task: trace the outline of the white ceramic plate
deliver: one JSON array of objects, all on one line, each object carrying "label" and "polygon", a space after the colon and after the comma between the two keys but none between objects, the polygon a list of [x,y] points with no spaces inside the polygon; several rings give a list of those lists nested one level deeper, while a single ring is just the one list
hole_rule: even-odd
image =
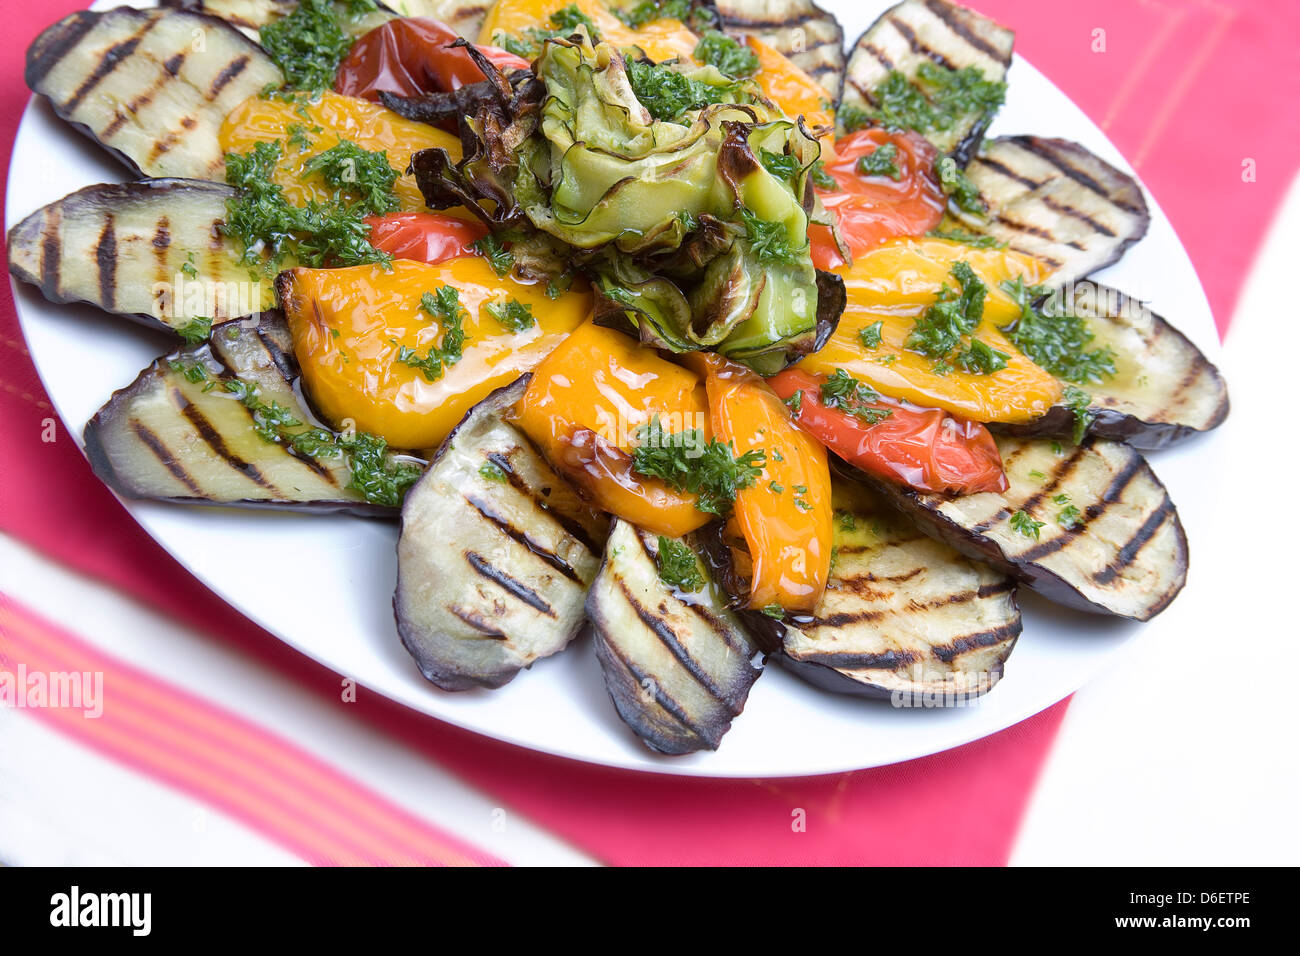
[{"label": "white ceramic plate", "polygon": [[[773,666],[754,687],[745,710],[717,752],[668,759],[649,752],[620,721],[612,707],[589,641],[580,641],[555,658],[544,660],[500,690],[448,694],[426,683],[397,640],[390,605],[395,575],[396,524],[341,516],[316,516],[125,502],[142,527],[202,581],[244,614],[309,657],[374,691],[463,728],[539,751],[606,765],[664,773],[740,777],[808,775],[888,764],[939,752],[1007,728],[1063,699],[1117,659],[1128,641],[1153,640],[1182,626],[1175,607],[1146,626],[1060,610],[1022,589],[1025,628],[1001,682],[989,695],[962,709],[906,710],[821,692]],[[56,408],[74,436],[108,397],[170,346],[167,338],[87,307],[54,306],[25,284],[16,288],[16,306],[32,355]],[[15,144],[7,194],[6,228],[39,207],[89,183],[125,180],[125,170],[100,149],[57,119],[44,102],[32,102],[24,115]],[[1210,311],[1191,262],[1161,209],[1148,195],[1152,220],[1147,236],[1099,278],[1144,300],[1188,334],[1214,360],[1219,347]],[[1130,168],[1106,137],[1057,87],[1019,57],[1009,75],[1009,96],[990,134],[1029,133],[1075,139],[1120,168]],[[1219,438],[1214,435],[1153,456],[1154,466],[1177,502],[1195,554],[1216,498]],[[852,41],[888,2],[820,1],[839,15]],[[265,568],[274,568],[274,584],[268,585]]]}]

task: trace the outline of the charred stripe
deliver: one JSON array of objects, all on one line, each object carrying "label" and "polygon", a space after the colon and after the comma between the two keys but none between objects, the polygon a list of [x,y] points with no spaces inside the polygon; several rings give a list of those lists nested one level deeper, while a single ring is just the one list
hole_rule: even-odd
[{"label": "charred stripe", "polygon": [[101,302],[107,308],[112,308],[116,300],[116,280],[117,252],[115,221],[115,216],[111,212],[105,214],[104,223],[96,245],[95,256]]},{"label": "charred stripe", "polygon": [[1127,567],[1132,564],[1142,549],[1165,523],[1174,510],[1172,502],[1167,496],[1158,508],[1154,510],[1134,535],[1120,550],[1114,559],[1104,568],[1092,575],[1093,580],[1100,585],[1108,585]]},{"label": "charred stripe", "polygon": [[197,497],[204,497],[202,489],[177,460],[154,432],[134,417],[129,422],[133,432],[167,470],[174,477],[183,484]]},{"label": "charred stripe", "polygon": [[479,515],[509,538],[522,546],[528,551],[567,578],[580,585],[584,584],[574,568],[542,544],[534,540],[524,531],[516,527],[506,518],[498,513],[487,503],[472,495],[464,495],[465,501],[475,509]]},{"label": "charred stripe", "polygon": [[221,435],[196,405],[189,401],[179,390],[173,389],[172,394],[182,414],[193,426],[209,447],[232,467],[260,486],[278,495],[278,489],[264,477],[256,466],[244,460],[230,449]]},{"label": "charred stripe", "polygon": [[115,71],[118,65],[138,47],[143,37],[153,26],[156,21],[151,18],[133,35],[109,48],[102,56],[99,63],[61,108],[63,112],[71,113],[104,79]]},{"label": "charred stripe", "polygon": [[956,8],[945,0],[925,0],[925,5],[934,16],[945,24],[955,34],[972,47],[982,52],[995,61],[1005,64],[1010,62],[1009,57],[967,26],[960,18]]},{"label": "charred stripe", "polygon": [[886,20],[907,42],[913,53],[925,56],[934,62],[950,69],[957,69],[948,59],[922,42],[910,25],[896,17],[890,16]]},{"label": "charred stripe", "polygon": [[943,662],[949,664],[963,654],[982,648],[992,646],[1019,635],[1022,630],[1022,623],[1018,619],[1013,622],[980,632],[955,639],[946,645],[935,645],[931,650],[934,656]]},{"label": "charred stripe", "polygon": [[472,551],[465,551],[464,555],[467,561],[476,572],[534,609],[552,618],[556,616],[553,608],[538,593],[521,582],[495,567],[484,556]]},{"label": "charred stripe", "polygon": [[214,79],[211,85],[207,96],[208,100],[215,100],[223,89],[246,69],[251,59],[248,54],[242,54],[235,59],[229,62]]},{"label": "charred stripe", "polygon": [[1085,223],[1095,231],[1113,239],[1117,233],[1104,224],[1099,222],[1086,213],[1067,204],[1059,203],[1045,195],[1038,198],[1042,203],[1054,211],[1079,220]]},{"label": "charred stripe", "polygon": [[447,610],[453,615],[488,639],[504,641],[509,641],[508,637],[488,623],[484,617],[476,611],[463,608],[458,605],[448,605]]}]

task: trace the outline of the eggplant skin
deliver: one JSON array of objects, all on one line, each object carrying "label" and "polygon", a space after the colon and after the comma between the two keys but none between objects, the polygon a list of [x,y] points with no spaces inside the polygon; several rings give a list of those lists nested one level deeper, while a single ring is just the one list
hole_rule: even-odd
[{"label": "eggplant skin", "polygon": [[940,699],[945,703],[965,701],[988,692],[999,680],[1022,629],[1015,579],[924,535],[913,523],[867,489],[839,480],[834,489],[836,520],[834,559],[826,593],[811,614],[790,616],[785,623],[768,620],[777,630],[782,649],[772,660],[811,684],[830,691],[899,702]]},{"label": "eggplant skin", "polygon": [[773,46],[824,88],[832,101],[837,101],[842,91],[846,58],[844,48],[844,31],[836,17],[810,0],[714,0],[722,29],[732,34],[753,35]]},{"label": "eggplant skin", "polygon": [[[1187,537],[1168,493],[1141,454],[1126,444],[1091,437],[1074,447],[1044,440],[996,437],[1010,484],[1008,491],[946,498],[865,479],[928,533],[966,555],[1012,575],[1053,602],[1088,612],[1145,621],[1166,609],[1185,585],[1188,563]],[[1042,524],[1037,539],[1014,526],[1012,517],[1021,510]],[[1079,509],[1079,523],[1073,528],[1062,525],[1059,514],[1066,505]]]},{"label": "eggplant skin", "polygon": [[989,140],[969,164],[965,173],[991,207],[985,221],[963,220],[965,227],[1004,242],[1011,248],[1043,260],[1052,269],[1048,283],[1056,287],[1074,282],[1120,259],[1127,248],[1146,234],[1150,215],[1142,189],[1134,179],[1070,140],[1029,136],[1011,136]]},{"label": "eggplant skin", "polygon": [[[1060,305],[1070,313],[1087,319],[1096,337],[1092,346],[1109,345],[1116,354],[1117,377],[1109,382],[1084,386],[1091,396],[1090,410],[1094,419],[1088,431],[1094,436],[1127,443],[1142,450],[1159,450],[1220,426],[1226,419],[1230,408],[1227,386],[1220,372],[1186,336],[1141,303],[1113,289],[1093,283],[1077,283],[1064,288]],[[1025,424],[990,426],[1002,433],[1020,437],[1067,436],[1074,430],[1075,410],[1060,404],[1039,419]]]},{"label": "eggplant skin", "polygon": [[[608,692],[621,718],[651,750],[668,755],[681,755],[703,750],[716,750],[734,720],[742,711],[750,689],[761,673],[758,650],[738,617],[726,607],[726,595],[710,580],[701,591],[686,595],[661,581],[657,565],[658,537],[616,518],[611,529],[600,570],[585,600],[596,655],[600,663]],[[692,536],[685,541],[698,555],[700,543]]]},{"label": "eggplant skin", "polygon": [[[257,386],[263,402],[276,401],[300,421],[313,421],[296,393],[297,366],[292,354],[288,331],[279,312],[269,312],[254,323],[235,322],[215,327],[211,342],[157,359],[125,388],[117,391],[84,428],[85,452],[97,476],[122,497],[196,504],[256,507],[315,512],[346,512],[367,516],[394,516],[394,509],[373,504],[348,486],[351,475],[341,458],[310,458],[257,436],[250,411],[221,387],[206,387],[234,376]],[[171,362],[203,366],[208,377],[202,382],[190,382]]]},{"label": "eggplant skin", "polygon": [[584,596],[597,571],[605,527],[565,481],[551,469],[523,435],[503,417],[522,398],[528,380],[525,376],[477,403],[444,442],[423,477],[407,492],[398,544],[398,579],[393,604],[399,637],[427,680],[446,691],[501,687],[538,660],[563,650],[582,630]]},{"label": "eggplant skin", "polygon": [[[977,67],[988,81],[1003,81],[1012,59],[1014,32],[962,6],[942,0],[904,0],[883,13],[854,44],[847,63],[842,102],[869,109],[873,90],[895,69],[912,79],[923,62],[933,61],[954,69]],[[992,117],[982,115],[955,124],[951,129],[928,134],[935,146],[952,157],[963,166],[978,149]]]},{"label": "eggplant skin", "polygon": [[55,113],[113,153],[137,175],[224,181],[224,155],[218,139],[222,122],[238,104],[269,86],[281,86],[284,77],[263,49],[230,24],[218,18],[182,10],[118,8],[106,11],[76,11],[40,33],[27,52],[25,79],[32,91],[49,99]]},{"label": "eggplant skin", "polygon": [[189,179],[150,179],[137,182],[91,185],[31,213],[8,233],[9,267],[14,277],[37,286],[46,298],[57,303],[84,302],[155,328],[176,329],[201,316],[217,323],[270,308],[275,302],[271,282],[252,283],[248,266],[239,264],[239,252],[217,229],[236,190],[222,184]]}]

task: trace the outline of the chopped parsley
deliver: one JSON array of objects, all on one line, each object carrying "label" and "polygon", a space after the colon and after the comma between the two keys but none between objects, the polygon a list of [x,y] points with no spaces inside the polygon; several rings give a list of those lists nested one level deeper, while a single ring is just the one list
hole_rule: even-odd
[{"label": "chopped parsley", "polygon": [[638,60],[628,60],[626,64],[627,77],[637,99],[657,120],[676,122],[687,112],[710,104],[724,102],[726,97],[735,92],[735,84],[715,86],[690,77],[667,66],[653,64]]},{"label": "chopped parsley", "polygon": [[513,254],[505,249],[500,240],[494,235],[490,233],[472,244],[472,248],[480,255],[484,257],[498,277],[504,277],[512,270],[514,262]]},{"label": "chopped parsley", "polygon": [[957,261],[952,266],[951,275],[957,280],[960,292],[955,292],[946,283],[940,290],[936,300],[916,322],[906,341],[906,347],[932,358],[941,359],[957,346],[963,337],[975,329],[982,319],[987,288],[967,262]]},{"label": "chopped parsley", "polygon": [[741,207],[740,214],[750,248],[759,263],[778,263],[795,261],[802,250],[795,247],[784,223],[764,220],[746,208]]},{"label": "chopped parsley", "polygon": [[496,43],[515,55],[531,59],[539,55],[546,41],[553,39],[566,39],[576,33],[580,26],[585,27],[592,44],[600,42],[601,36],[593,21],[573,3],[548,15],[548,28],[526,28],[522,37],[515,37],[498,30],[493,38]]},{"label": "chopped parsley", "polygon": [[968,373],[984,375],[999,371],[1005,368],[1010,357],[1009,354],[990,346],[978,339],[972,338],[967,348],[958,352],[954,359],[955,364]]},{"label": "chopped parsley", "polygon": [[330,0],[303,0],[288,15],[265,25],[259,30],[259,42],[284,74],[286,89],[318,92],[332,87],[340,63],[351,49],[354,39],[343,30],[341,13],[352,19],[377,9],[374,0],[345,0],[343,12]]},{"label": "chopped parsley", "polygon": [[793,412],[797,415],[802,410],[803,394],[803,390],[798,390],[791,394],[788,398],[784,400],[784,404]]},{"label": "chopped parsley", "polygon": [[1075,505],[1067,505],[1057,515],[1057,523],[1066,530],[1074,530],[1082,524],[1080,511]]},{"label": "chopped parsley", "polygon": [[760,64],[757,54],[746,44],[740,43],[718,30],[706,30],[694,50],[694,56],[696,60],[713,66],[725,75],[735,78],[749,77],[758,72]]},{"label": "chopped parsley", "polygon": [[1006,243],[997,239],[993,236],[975,233],[959,228],[944,230],[935,228],[929,231],[927,236],[961,243],[974,248],[993,249],[1001,249],[1006,247]]},{"label": "chopped parsley", "polygon": [[637,431],[637,446],[633,449],[634,471],[646,477],[659,478],[676,490],[698,495],[697,510],[725,517],[732,510],[737,492],[753,485],[761,474],[767,456],[763,450],[753,450],[736,457],[731,446],[713,438],[705,445],[701,430],[693,429],[677,433],[666,433],[657,417]]},{"label": "chopped parsley", "polygon": [[463,329],[465,311],[460,304],[458,290],[449,286],[443,286],[435,293],[423,292],[419,309],[439,321],[443,335],[441,344],[430,347],[423,357],[416,350],[399,344],[397,362],[421,370],[428,381],[436,381],[441,378],[446,367],[456,364],[463,356],[463,347],[466,336]]},{"label": "chopped parsley", "polygon": [[761,613],[769,617],[779,620],[784,619],[785,614],[785,610],[779,603],[772,603],[760,609]]},{"label": "chopped parsley", "polygon": [[942,191],[959,210],[980,219],[987,218],[987,205],[979,190],[950,156],[939,157],[934,166],[934,173]]},{"label": "chopped parsley", "polygon": [[838,181],[825,170],[824,161],[819,159],[814,162],[810,174],[816,188],[826,191],[840,191],[840,187]]},{"label": "chopped parsley", "polygon": [[406,491],[421,475],[423,468],[412,462],[395,461],[389,453],[385,439],[366,433],[357,433],[353,438],[332,433],[322,428],[311,427],[298,431],[304,424],[276,401],[263,402],[257,385],[238,378],[223,381],[223,387],[252,413],[254,431],[266,442],[287,446],[297,453],[319,459],[344,456],[351,476],[347,487],[358,492],[370,502],[390,507],[399,506]]},{"label": "chopped parsley", "polygon": [[188,362],[178,359],[168,360],[168,367],[173,371],[179,374],[189,382],[193,384],[197,384],[206,381],[208,373],[207,368],[201,361]]},{"label": "chopped parsley", "polygon": [[1060,379],[1077,385],[1103,382],[1116,374],[1115,353],[1110,347],[1089,348],[1095,336],[1085,319],[1077,316],[1049,314],[1035,305],[1035,301],[1051,291],[1044,286],[1025,286],[1022,276],[1012,280],[1004,280],[1000,285],[1003,291],[1014,300],[1020,310],[1020,316],[1003,330],[1012,343],[1034,362]]},{"label": "chopped parsley", "polygon": [[493,302],[485,305],[485,310],[507,331],[518,333],[533,327],[536,322],[529,305],[523,304],[512,298],[501,302]]},{"label": "chopped parsley", "polygon": [[846,132],[851,133],[871,125],[873,119],[864,109],[850,102],[842,101],[836,110],[836,120],[844,128]]},{"label": "chopped parsley", "polygon": [[491,461],[485,461],[478,469],[478,474],[486,480],[496,482],[504,482],[507,478],[506,472],[498,465]]},{"label": "chopped parsley", "polygon": [[396,209],[399,204],[394,189],[399,173],[389,165],[386,151],[365,150],[354,143],[340,138],[336,145],[312,157],[303,167],[303,176],[319,172],[326,183],[337,189],[350,190],[359,194],[361,206],[376,216]]},{"label": "chopped parsley", "polygon": [[764,168],[776,178],[784,180],[793,180],[801,168],[798,158],[792,155],[774,153],[766,149],[761,149],[761,162]]},{"label": "chopped parsley", "polygon": [[837,409],[853,416],[868,424],[876,424],[892,415],[892,409],[879,407],[876,403],[880,401],[880,395],[866,384],[848,374],[843,368],[836,370],[820,387],[820,403],[827,408]]},{"label": "chopped parsley", "polygon": [[671,18],[685,22],[695,19],[691,0],[643,0],[635,5],[625,9],[611,5],[611,12],[627,26],[632,29],[639,29],[647,24],[660,19]]},{"label": "chopped parsley", "polygon": [[871,98],[877,106],[859,111],[862,115],[886,127],[909,129],[925,135],[948,131],[964,118],[989,116],[1003,105],[1006,89],[1006,82],[985,80],[982,69],[973,66],[955,70],[927,60],[921,63],[913,80],[893,69],[872,92]]},{"label": "chopped parsley", "polygon": [[835,509],[834,514],[837,524],[838,530],[845,532],[850,532],[855,531],[857,526],[856,517],[853,512],[842,509]]},{"label": "chopped parsley", "polygon": [[695,553],[689,546],[675,539],[659,535],[656,562],[660,580],[671,587],[687,592],[694,592],[702,590],[706,583]]},{"label": "chopped parsley", "polygon": [[875,176],[884,176],[899,182],[903,176],[897,163],[898,151],[896,144],[889,142],[879,145],[869,154],[859,157],[856,166],[857,172],[862,175]]},{"label": "chopped parsley", "polygon": [[268,267],[278,267],[287,255],[308,266],[314,267],[391,262],[391,256],[373,247],[369,242],[370,228],[365,221],[365,207],[336,199],[325,203],[310,202],[304,207],[293,206],[285,199],[281,186],[271,179],[282,154],[279,142],[258,142],[248,153],[227,153],[226,158],[226,182],[239,191],[227,201],[226,220],[220,227],[223,233],[236,239],[243,247],[241,262],[253,265],[264,252]]},{"label": "chopped parsley", "polygon": [[194,251],[187,252],[187,261],[181,265],[181,271],[188,279],[197,279],[199,274],[197,269],[194,264]]},{"label": "chopped parsley", "polygon": [[205,341],[209,338],[213,319],[205,317],[197,317],[181,326],[177,327],[175,331],[184,339],[187,344],[193,346]]},{"label": "chopped parsley", "polygon": [[1014,530],[1027,537],[1031,537],[1036,540],[1040,538],[1040,531],[1045,523],[1036,520],[1027,512],[1020,510],[1013,514],[1010,519],[1010,525]]},{"label": "chopped parsley", "polygon": [[1095,414],[1091,408],[1091,396],[1088,392],[1069,384],[1065,389],[1063,397],[1067,407],[1072,411],[1074,416],[1073,437],[1075,444],[1079,444],[1083,440],[1095,419]]},{"label": "chopped parsley", "polygon": [[882,339],[883,320],[879,320],[861,329],[858,336],[860,342],[865,348],[872,349],[876,349],[880,346]]}]

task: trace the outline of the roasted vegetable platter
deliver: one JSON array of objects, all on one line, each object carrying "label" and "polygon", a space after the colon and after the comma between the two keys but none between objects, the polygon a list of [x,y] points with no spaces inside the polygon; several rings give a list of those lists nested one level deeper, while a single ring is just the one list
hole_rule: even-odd
[{"label": "roasted vegetable platter", "polygon": [[1198,522],[1216,506],[1216,430],[1229,411],[1208,304],[1169,222],[1100,130],[1014,50],[1014,29],[939,0],[857,5],[789,0],[469,3],[179,0],[163,8],[96,7],[51,26],[28,51],[29,106],[16,142],[7,206],[9,263],[25,337],[53,400],[95,469],[148,532],[215,591],[286,642],[375,692],[496,739],[595,762],[673,773],[781,776],[881,765],[938,751],[997,731],[1060,700],[1118,657],[1125,642],[1181,628],[1176,594],[1195,579]]}]

